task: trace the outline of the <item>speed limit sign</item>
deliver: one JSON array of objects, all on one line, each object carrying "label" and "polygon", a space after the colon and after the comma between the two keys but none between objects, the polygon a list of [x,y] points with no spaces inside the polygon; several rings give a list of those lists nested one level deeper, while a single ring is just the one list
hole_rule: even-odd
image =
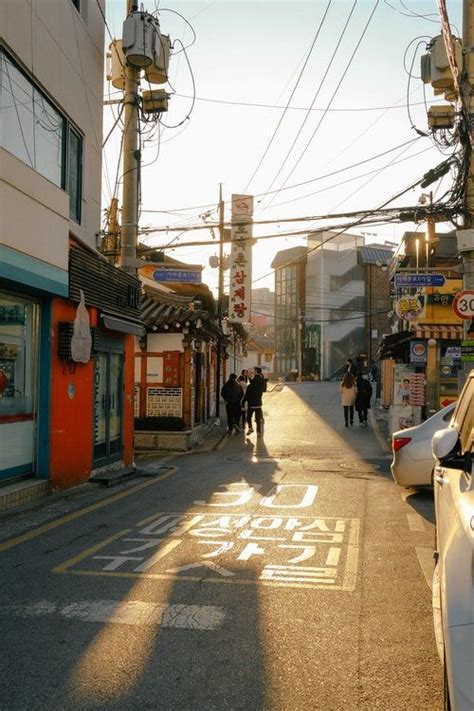
[{"label": "speed limit sign", "polygon": [[457,293],[453,301],[452,307],[455,314],[462,319],[474,319],[474,290],[465,290]]}]

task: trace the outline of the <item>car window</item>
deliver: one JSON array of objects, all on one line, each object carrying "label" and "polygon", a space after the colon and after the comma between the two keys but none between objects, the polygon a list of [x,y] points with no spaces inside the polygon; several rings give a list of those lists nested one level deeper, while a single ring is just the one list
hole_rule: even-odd
[{"label": "car window", "polygon": [[449,423],[451,420],[453,414],[454,408],[454,406],[448,410],[444,415],[443,418],[442,418],[445,423]]}]

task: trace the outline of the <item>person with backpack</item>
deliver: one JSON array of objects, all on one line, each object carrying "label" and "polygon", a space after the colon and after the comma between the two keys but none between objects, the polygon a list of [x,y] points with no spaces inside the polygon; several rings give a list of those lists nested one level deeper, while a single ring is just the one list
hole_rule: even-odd
[{"label": "person with backpack", "polygon": [[222,387],[221,394],[226,404],[227,421],[229,434],[235,431],[240,432],[241,430],[239,424],[241,413],[241,402],[244,394],[243,389],[237,381],[237,376],[235,373],[231,373],[228,380]]},{"label": "person with backpack", "polygon": [[247,403],[248,410],[247,415],[247,419],[248,429],[247,434],[253,433],[252,418],[254,414],[255,416],[257,435],[261,435],[263,422],[262,397],[267,388],[266,380],[263,377],[261,367],[255,367],[254,374],[249,383],[243,399],[243,403]]}]

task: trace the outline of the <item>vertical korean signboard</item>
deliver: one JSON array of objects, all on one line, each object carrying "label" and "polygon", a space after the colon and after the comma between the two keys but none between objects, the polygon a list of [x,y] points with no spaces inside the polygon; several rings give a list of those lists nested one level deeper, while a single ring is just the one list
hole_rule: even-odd
[{"label": "vertical korean signboard", "polygon": [[233,194],[232,199],[231,255],[230,263],[229,319],[234,322],[250,322],[252,277],[252,232],[253,210],[253,196]]}]

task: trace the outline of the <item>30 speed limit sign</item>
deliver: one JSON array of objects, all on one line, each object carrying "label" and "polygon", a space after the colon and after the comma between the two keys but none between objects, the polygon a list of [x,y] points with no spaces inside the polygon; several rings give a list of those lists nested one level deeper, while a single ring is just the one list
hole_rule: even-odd
[{"label": "30 speed limit sign", "polygon": [[457,293],[453,301],[452,307],[455,314],[462,319],[474,319],[474,290],[465,290]]}]

